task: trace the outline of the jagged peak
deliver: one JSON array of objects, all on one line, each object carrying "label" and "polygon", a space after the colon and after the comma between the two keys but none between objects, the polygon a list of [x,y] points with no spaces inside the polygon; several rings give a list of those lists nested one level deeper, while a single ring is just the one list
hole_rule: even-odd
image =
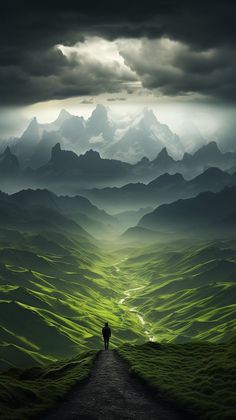
[{"label": "jagged peak", "polygon": [[143,156],[139,162],[141,164],[149,163],[150,161],[148,157],[144,156],[144,158]]},{"label": "jagged peak", "polygon": [[29,137],[36,138],[34,137],[38,138],[40,134],[39,133],[39,125],[38,121],[36,117],[34,117],[30,122],[28,126],[24,132],[22,136],[24,139],[24,137],[27,138]]},{"label": "jagged peak", "polygon": [[107,107],[105,105],[101,104],[97,104],[94,110],[94,111],[98,110],[102,110],[105,111],[103,110],[107,111]]},{"label": "jagged peak", "polygon": [[194,179],[198,179],[207,178],[211,177],[214,178],[218,176],[222,176],[223,175],[231,177],[230,176],[228,173],[217,167],[209,167],[203,172]]},{"label": "jagged peak", "polygon": [[216,141],[211,141],[204,147],[209,148],[218,149],[219,151],[218,145]]},{"label": "jagged peak", "polygon": [[63,122],[71,117],[71,115],[67,110],[63,109],[62,109],[59,114],[55,122],[55,123],[59,123],[59,124],[63,123]]},{"label": "jagged peak", "polygon": [[143,121],[144,121],[150,125],[152,124],[156,124],[158,121],[155,114],[154,113],[152,109],[147,106],[145,106],[142,110],[140,115]]},{"label": "jagged peak", "polygon": [[190,153],[186,152],[185,152],[183,156],[182,160],[188,160],[192,158],[192,155]]},{"label": "jagged peak", "polygon": [[106,107],[102,104],[97,104],[94,110],[93,110],[91,115],[89,119],[90,121],[97,118],[107,118],[108,116],[108,111],[107,107]]},{"label": "jagged peak", "polygon": [[148,115],[154,116],[156,119],[156,117],[152,109],[147,106],[145,106],[142,111],[143,114]]},{"label": "jagged peak", "polygon": [[99,158],[100,160],[100,156],[99,152],[92,150],[94,149],[89,149],[89,150],[85,152],[84,157],[95,158]]},{"label": "jagged peak", "polygon": [[55,144],[52,148],[51,153],[52,157],[61,152],[61,146],[59,142]]},{"label": "jagged peak", "polygon": [[9,146],[8,145],[5,149],[3,154],[6,156],[8,156],[12,155],[12,154],[11,150]]},{"label": "jagged peak", "polygon": [[166,147],[163,147],[161,151],[160,151],[158,155],[159,157],[164,156],[169,156],[168,152]]},{"label": "jagged peak", "polygon": [[206,144],[201,147],[200,148],[196,153],[196,154],[201,153],[207,151],[212,152],[210,153],[214,152],[221,153],[217,143],[216,141],[212,141]]},{"label": "jagged peak", "polygon": [[33,118],[30,122],[28,128],[31,127],[38,126],[38,122],[37,117],[33,117]]}]

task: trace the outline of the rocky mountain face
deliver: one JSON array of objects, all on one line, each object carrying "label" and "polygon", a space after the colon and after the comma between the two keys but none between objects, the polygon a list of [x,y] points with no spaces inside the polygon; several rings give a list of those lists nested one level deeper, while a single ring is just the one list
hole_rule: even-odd
[{"label": "rocky mountain face", "polygon": [[83,153],[91,149],[100,153],[102,157],[112,159],[117,159],[131,163],[135,163],[143,157],[146,156],[151,159],[156,155],[165,147],[175,156],[179,157],[184,151],[182,144],[178,136],[171,131],[168,126],[159,122],[152,110],[146,108],[132,119],[128,119],[125,123],[119,120],[115,121],[111,119],[107,108],[102,105],[98,105],[87,120],[79,116],[71,115],[67,110],[62,110],[56,120],[49,124],[39,124],[36,118],[31,121],[28,127],[20,138],[16,141],[12,151],[17,155],[23,165],[35,168],[47,162],[50,156],[50,148],[60,141],[61,147],[79,154]]},{"label": "rocky mountain face", "polygon": [[[187,196],[208,189],[212,191],[218,190],[222,186],[229,185],[233,182],[229,174],[234,176],[236,164],[236,152],[221,153],[215,141],[203,146],[192,155],[185,153],[181,160],[176,160],[170,156],[166,148],[162,149],[154,159],[142,158],[137,164],[131,164],[118,160],[101,157],[100,153],[91,149],[80,155],[70,150],[63,150],[59,141],[49,148],[49,144],[45,138],[44,142],[46,150],[50,151],[50,156],[47,162],[38,168],[19,168],[19,163],[17,158],[8,147],[0,157],[0,171],[2,175],[2,179],[11,177],[16,179],[17,184],[21,181],[21,187],[40,187],[53,188],[57,185],[63,188],[55,192],[75,194],[86,188],[122,187],[129,183],[147,183],[151,185],[158,185],[168,179],[179,181],[181,176],[187,181],[194,180],[188,183],[188,188],[183,192]],[[34,155],[35,160],[40,161],[42,154],[47,155],[39,143]],[[175,186],[169,187],[168,197],[172,195],[172,190],[178,198],[179,188]],[[51,145],[57,140],[53,132],[47,134],[51,137]],[[152,204],[145,201],[145,205]],[[165,177],[157,179],[165,174]],[[135,186],[131,190],[139,188]]]}]

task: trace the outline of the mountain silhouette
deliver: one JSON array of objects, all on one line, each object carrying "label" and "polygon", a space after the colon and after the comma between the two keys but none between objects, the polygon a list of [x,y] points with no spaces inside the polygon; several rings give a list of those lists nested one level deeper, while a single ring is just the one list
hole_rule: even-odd
[{"label": "mountain silhouette", "polygon": [[18,175],[20,170],[19,162],[17,158],[11,151],[11,149],[7,146],[5,150],[0,156],[0,175],[3,177],[7,177],[11,178]]},{"label": "mountain silhouette", "polygon": [[73,152],[65,150],[62,150],[60,144],[58,143],[52,148],[50,161],[38,169],[34,171],[34,178],[40,182],[57,183],[72,181],[79,183],[80,186],[86,185],[86,183],[93,182],[99,184],[104,182],[113,184],[113,182],[123,180],[132,176],[131,165],[127,163],[108,159],[102,159],[97,151],[89,150],[84,154],[79,156]]},{"label": "mountain silhouette", "polygon": [[212,231],[219,231],[221,228],[221,221],[230,217],[236,212],[236,187],[234,186],[216,193],[208,192],[201,193],[197,196],[193,198],[183,200],[183,199],[174,202],[170,204],[163,204],[152,212],[144,216],[139,222],[138,226],[153,230],[167,231],[172,232],[172,231],[188,233],[199,232],[207,234]]},{"label": "mountain silhouette", "polygon": [[[67,126],[72,119],[81,129],[86,134],[86,122],[78,117],[67,115],[58,131],[45,131],[41,134],[40,141],[35,143],[27,152],[23,161],[23,169],[18,171],[16,178],[16,186],[20,183],[21,188],[30,187],[57,188],[56,192],[63,192],[77,193],[82,189],[97,187],[121,187],[129,183],[149,183],[165,173],[170,175],[181,174],[189,183],[179,196],[178,184],[173,197],[170,190],[167,201],[181,197],[189,197],[202,191],[209,189],[209,191],[218,191],[226,185],[234,185],[234,169],[236,165],[236,152],[230,152],[222,153],[215,142],[203,146],[192,155],[185,153],[181,160],[177,160],[170,156],[166,147],[162,148],[160,152],[151,160],[144,156],[139,162],[132,164],[118,160],[105,158],[94,148],[95,143],[87,150],[87,142],[90,141],[81,135],[80,144],[81,148],[86,150],[83,154],[78,155],[75,151],[66,149],[61,146],[61,140],[68,128],[68,137],[71,125]],[[21,164],[21,159],[17,158],[19,145],[29,141],[28,135],[22,139],[11,149],[11,165],[15,154],[15,166],[17,165],[16,158]],[[10,175],[11,179],[16,172],[6,165],[2,171],[2,181]],[[33,119],[29,132],[42,132],[37,121]],[[164,202],[160,195],[160,200],[146,201],[144,205]],[[80,142],[75,135],[74,140],[70,137],[70,144]],[[140,193],[146,192],[146,188],[140,186]],[[233,178],[230,178],[225,172],[230,171]],[[1,160],[3,165],[4,160],[2,155]],[[28,155],[30,149],[32,154]],[[28,166],[30,161],[32,166]]]},{"label": "mountain silhouette", "polygon": [[35,190],[31,189],[27,189],[11,195],[10,196],[4,195],[3,198],[8,200],[11,203],[27,210],[35,210],[36,207],[47,209],[54,211],[77,223],[91,234],[102,236],[101,235],[116,227],[117,221],[115,218],[109,215],[104,211],[99,209],[95,206],[87,199],[78,195],[73,197],[67,196],[59,196],[45,189],[44,190],[40,189]]},{"label": "mountain silhouette", "polygon": [[119,188],[116,187],[85,190],[80,193],[85,196],[98,206],[114,212],[124,211],[130,209],[136,209],[143,206],[156,206],[165,203],[169,203],[180,198],[188,198],[193,197],[201,192],[208,191],[217,192],[227,186],[231,186],[236,184],[236,175],[231,175],[217,168],[209,168],[202,174],[189,181],[184,179],[182,175],[178,173],[174,174],[165,173],[147,184],[141,183],[131,183]]},{"label": "mountain silhouette", "polygon": [[159,122],[152,110],[146,107],[143,111],[136,116],[128,125],[120,129],[118,137],[115,142],[110,145],[106,151],[106,156],[110,157],[114,157],[118,159],[125,160],[128,158],[131,163],[135,163],[144,156],[148,157],[150,159],[161,151],[165,145],[176,155],[183,151],[183,147],[180,140],[176,134],[172,133],[168,126]]},{"label": "mountain silhouette", "polygon": [[[161,151],[162,148],[166,146],[170,151],[179,156],[180,152],[184,151],[180,140],[176,134],[172,133],[168,126],[160,123],[151,109],[146,108],[131,119],[121,120],[112,120],[108,108],[101,104],[98,104],[88,119],[78,116],[72,115],[63,108],[59,114],[56,120],[51,123],[39,124],[36,118],[33,119],[20,138],[13,141],[15,143],[13,152],[21,159],[21,165],[34,167],[38,164],[34,156],[37,150],[37,145],[50,135],[57,137],[63,148],[74,152],[80,154],[92,148],[100,153],[103,158],[117,159],[134,163],[144,156],[151,158]],[[44,160],[40,159],[38,167],[48,161],[50,157],[50,153],[47,148],[47,155],[44,156]]]},{"label": "mountain silhouette", "polygon": [[62,109],[59,114],[57,118],[54,122],[54,126],[55,125],[60,127],[62,124],[63,123],[71,117],[71,115],[67,110],[63,109]]}]

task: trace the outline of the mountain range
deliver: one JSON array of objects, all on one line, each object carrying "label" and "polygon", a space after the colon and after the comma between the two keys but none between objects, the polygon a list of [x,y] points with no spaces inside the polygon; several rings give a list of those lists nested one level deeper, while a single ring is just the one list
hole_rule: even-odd
[{"label": "mountain range", "polygon": [[[57,193],[68,194],[78,194],[84,189],[96,187],[100,188],[107,187],[121,187],[131,182],[149,183],[154,180],[159,176],[167,173],[171,175],[182,174],[187,181],[201,174],[209,168],[215,167],[234,174],[236,165],[236,152],[231,152],[221,153],[215,141],[203,146],[192,155],[185,153],[181,160],[175,160],[168,153],[167,149],[164,147],[152,161],[145,157],[135,164],[132,164],[118,160],[112,159],[102,158],[99,153],[93,150],[89,150],[79,156],[74,152],[67,150],[62,150],[60,143],[56,143],[52,148],[50,152],[50,158],[47,163],[37,168],[23,168],[20,164],[19,160],[8,146],[0,156],[1,189],[5,191],[12,192],[25,188],[31,187],[36,188],[49,188]],[[212,173],[212,178],[218,176],[222,177],[222,174]]]},{"label": "mountain range", "polygon": [[10,228],[13,226],[19,229],[36,230],[40,228],[43,230],[50,230],[55,229],[60,231],[67,230],[76,232],[86,237],[93,235],[100,237],[110,233],[117,229],[118,220],[109,215],[104,211],[91,204],[89,200],[80,196],[68,197],[70,196],[59,196],[47,190],[38,190],[27,189],[11,195],[0,192],[0,211],[1,219],[0,226]]},{"label": "mountain range", "polygon": [[214,234],[221,236],[231,236],[235,237],[236,221],[236,186],[231,187],[227,187],[217,193],[209,192],[203,192],[193,198],[177,200],[169,204],[164,204],[158,207],[152,212],[147,214],[142,217],[138,224],[139,228],[149,229],[152,231],[165,232],[184,235],[206,236]]},{"label": "mountain range", "polygon": [[142,111],[131,118],[112,120],[108,110],[105,106],[98,104],[88,119],[80,116],[72,115],[67,110],[62,110],[56,120],[51,123],[41,124],[34,117],[20,138],[12,139],[8,141],[13,153],[17,156],[24,167],[28,166],[36,168],[44,164],[49,160],[51,149],[55,144],[59,142],[62,148],[79,154],[84,153],[91,149],[100,153],[103,158],[115,159],[135,163],[144,156],[151,158],[159,153],[163,147],[167,147],[173,155],[179,157],[184,151],[181,141],[177,135],[171,131],[167,125],[160,123],[151,109],[146,108]]},{"label": "mountain range", "polygon": [[161,204],[165,203],[169,203],[180,198],[187,198],[192,197],[204,191],[208,191],[217,192],[227,186],[236,185],[236,172],[232,175],[217,168],[211,167],[201,174],[190,180],[186,180],[180,173],[173,174],[165,173],[147,184],[141,183],[130,183],[120,188],[114,187],[102,188],[100,189],[96,188],[82,191],[81,194],[91,200],[95,205],[113,213],[121,211],[140,208],[149,206],[156,207]]}]

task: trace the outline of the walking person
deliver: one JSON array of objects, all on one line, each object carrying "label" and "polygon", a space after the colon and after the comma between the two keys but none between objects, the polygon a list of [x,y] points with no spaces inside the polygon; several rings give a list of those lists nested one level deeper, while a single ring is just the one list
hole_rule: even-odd
[{"label": "walking person", "polygon": [[109,346],[109,340],[111,336],[111,330],[108,324],[108,323],[107,321],[102,329],[102,333],[104,341],[104,346],[105,350],[108,350]]}]

